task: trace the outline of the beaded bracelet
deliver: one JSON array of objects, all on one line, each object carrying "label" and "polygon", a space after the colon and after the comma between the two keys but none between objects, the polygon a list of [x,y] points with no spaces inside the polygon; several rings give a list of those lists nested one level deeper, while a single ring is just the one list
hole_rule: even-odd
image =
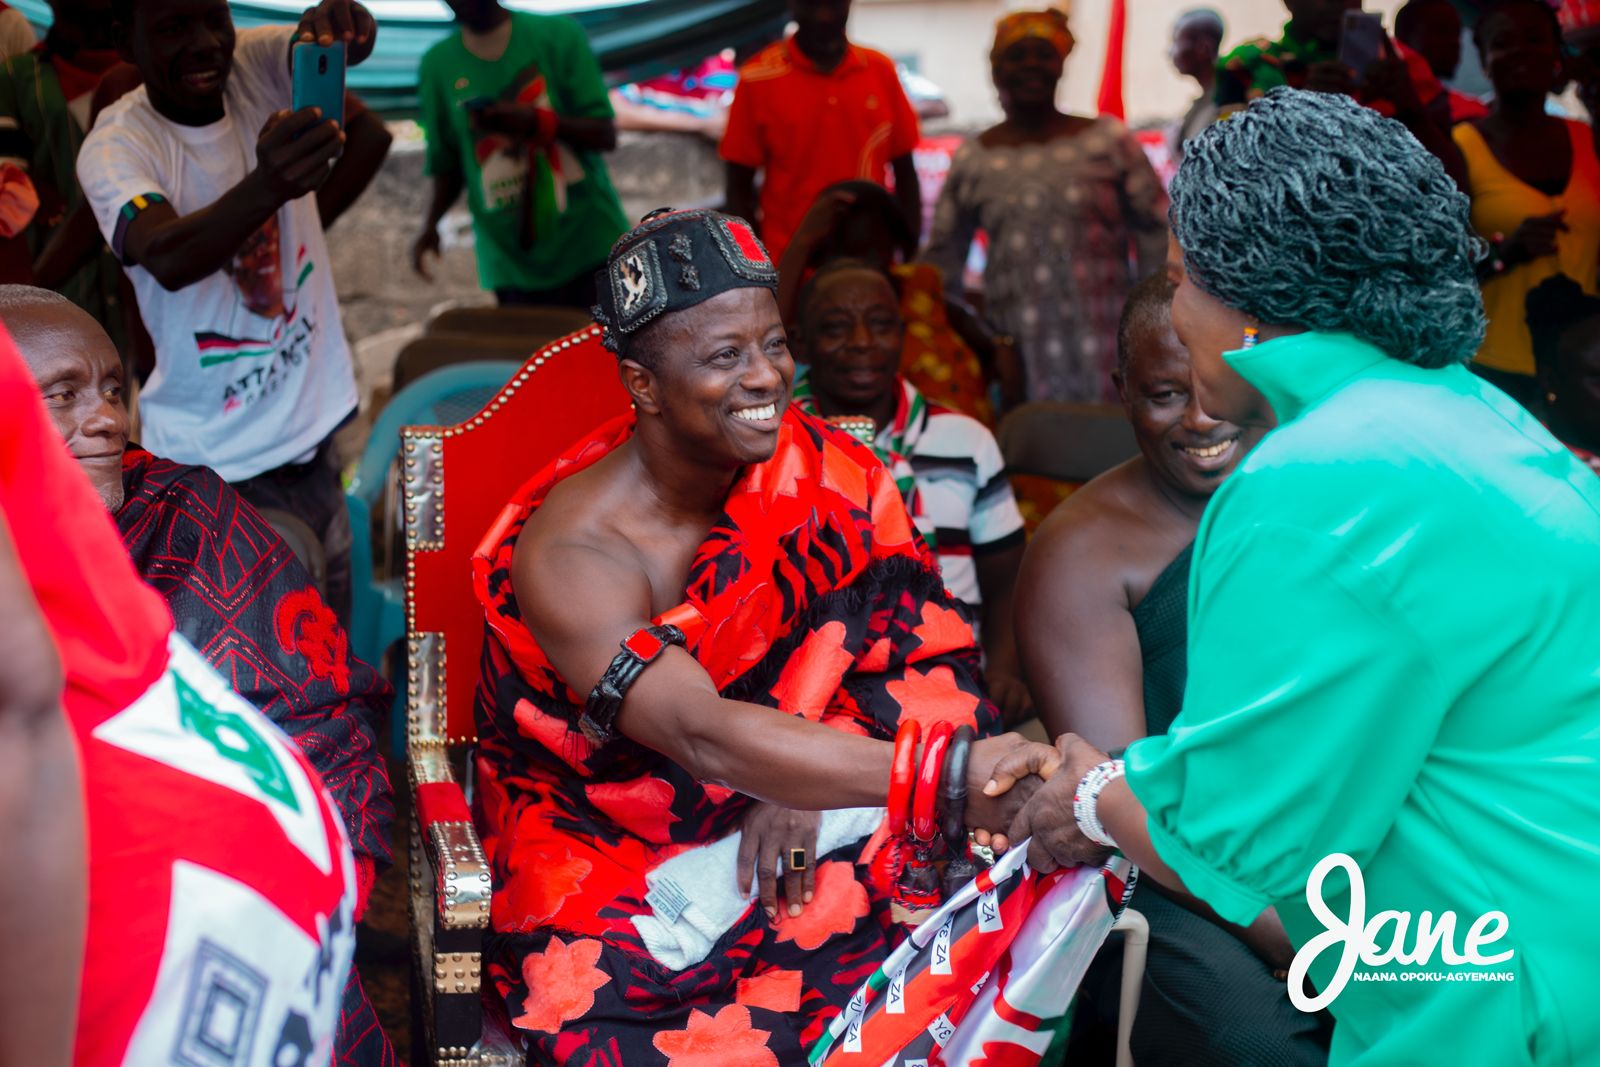
[{"label": "beaded bracelet", "polygon": [[901,720],[895,739],[887,803],[889,835],[892,841],[903,837],[909,824],[917,766],[916,761],[917,748],[920,735],[920,723],[908,717]]},{"label": "beaded bracelet", "polygon": [[1105,761],[1093,768],[1084,775],[1075,792],[1073,811],[1078,827],[1085,837],[1099,845],[1115,848],[1116,844],[1106,831],[1097,814],[1098,797],[1107,785],[1124,776],[1124,762],[1119,759]]},{"label": "beaded bracelet", "polygon": [[938,829],[937,816],[937,802],[945,755],[954,727],[952,723],[944,721],[933,725],[930,729],[923,753],[913,805],[912,835],[920,843],[927,844],[933,841]]}]

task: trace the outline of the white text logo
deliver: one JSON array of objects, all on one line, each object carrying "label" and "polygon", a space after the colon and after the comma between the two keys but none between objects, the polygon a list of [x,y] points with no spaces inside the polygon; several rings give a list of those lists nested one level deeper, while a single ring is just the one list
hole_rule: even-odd
[{"label": "white text logo", "polygon": [[[1426,966],[1438,947],[1444,964],[1484,966],[1510,961],[1515,953],[1510,950],[1486,956],[1481,950],[1504,937],[1510,924],[1503,911],[1491,911],[1477,918],[1466,932],[1462,952],[1454,946],[1456,914],[1448,910],[1436,917],[1424,910],[1416,922],[1416,933],[1408,952],[1406,942],[1412,919],[1411,913],[1384,909],[1367,921],[1363,875],[1355,859],[1343,853],[1334,853],[1323,858],[1311,871],[1306,890],[1308,907],[1326,930],[1310,939],[1295,955],[1288,974],[1288,989],[1291,1001],[1300,1011],[1313,1012],[1331,1005],[1351,979],[1358,960],[1371,968],[1394,964]],[[1328,948],[1340,945],[1340,958],[1329,986],[1312,998],[1304,995],[1304,981],[1311,964]],[[1350,881],[1350,914],[1346,920],[1334,914],[1322,897],[1323,882],[1335,867],[1344,869]],[[1511,971],[1485,977],[1511,981]],[[1442,980],[1442,975],[1427,973],[1428,980]],[[1385,944],[1384,927],[1392,927]],[[1390,973],[1384,980],[1399,979]],[[1407,975],[1421,980],[1424,974]]]}]

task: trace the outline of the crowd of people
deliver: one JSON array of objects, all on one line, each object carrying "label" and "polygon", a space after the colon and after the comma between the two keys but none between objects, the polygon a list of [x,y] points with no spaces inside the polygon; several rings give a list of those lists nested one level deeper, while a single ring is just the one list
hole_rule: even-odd
[{"label": "crowd of people", "polygon": [[[591,311],[632,405],[529,474],[464,572],[488,626],[475,709],[474,818],[494,880],[483,990],[537,1063],[798,1065],[875,986],[889,953],[960,886],[1017,843],[1033,878],[1121,853],[1142,872],[1127,899],[1151,930],[1131,1049],[1139,1064],[1430,1062],[1449,1049],[1485,1062],[1572,1063],[1600,1057],[1600,1027],[1585,1001],[1600,729],[1600,598],[1600,161],[1594,127],[1554,102],[1567,85],[1600,102],[1600,53],[1544,0],[1409,0],[1363,70],[1346,62],[1346,0],[1289,0],[1282,36],[1234,45],[1217,12],[1188,10],[1172,26],[1169,59],[1200,93],[1170,129],[1171,187],[1124,124],[1057,105],[1075,38],[1061,9],[1011,11],[996,24],[988,62],[1004,118],[958,149],[924,235],[917,113],[890,58],[849,39],[850,0],[790,0],[794,31],[742,62],[720,134],[726,203],[626,219],[604,158],[618,143],[615,97],[578,22],[477,0],[448,0],[458,26],[422,57],[417,87],[431,194],[411,256],[426,279],[444,215],[466,193],[481,285],[501,303]],[[383,166],[391,134],[352,93],[336,118],[292,105],[296,46],[341,44],[352,67],[372,55],[380,27],[355,0],[319,0],[293,25],[236,31],[226,0],[53,0],[54,24],[35,42],[0,8],[0,599],[0,751],[12,772],[0,819],[39,867],[0,880],[0,940],[37,971],[0,980],[0,1063],[399,1063],[352,964],[356,927],[392,854],[393,792],[380,748],[394,690],[349,650],[351,533],[333,439],[359,405],[325,234]],[[1331,899],[1406,929],[1412,912],[1498,918],[1508,949],[1483,981],[1346,982],[1331,953],[1303,962],[1330,921],[1307,885],[1333,856],[1360,866]],[[1139,453],[1077,489],[1029,537],[995,432],[1009,411],[1036,400],[1120,406]],[[1072,1062],[1104,1062],[1117,1030],[1122,955],[1107,948],[1071,974],[1079,1002],[1057,1045]],[[1464,12],[1491,94],[1458,90]],[[310,527],[325,565],[314,575],[281,535],[283,516]],[[981,292],[967,291],[965,266],[980,232],[988,247]],[[1356,948],[1374,973],[1418,962],[1405,954]],[[954,975],[976,993],[989,972],[958,951]]]}]

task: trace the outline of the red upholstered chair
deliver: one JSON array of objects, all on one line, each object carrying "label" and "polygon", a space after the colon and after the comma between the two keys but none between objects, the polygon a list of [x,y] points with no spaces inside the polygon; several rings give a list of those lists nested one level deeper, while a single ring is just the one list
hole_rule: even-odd
[{"label": "red upholstered chair", "polygon": [[413,1000],[423,1022],[413,1044],[413,1063],[449,1067],[522,1064],[522,1052],[495,1026],[485,1027],[481,993],[483,939],[489,925],[490,875],[457,773],[474,741],[473,703],[485,626],[471,583],[469,558],[513,491],[581,435],[628,408],[613,356],[601,346],[599,327],[590,327],[539,349],[480,413],[453,427],[411,426],[402,431],[402,476],[406,538],[406,604],[409,776],[415,802],[411,848],[411,897],[415,958]]}]

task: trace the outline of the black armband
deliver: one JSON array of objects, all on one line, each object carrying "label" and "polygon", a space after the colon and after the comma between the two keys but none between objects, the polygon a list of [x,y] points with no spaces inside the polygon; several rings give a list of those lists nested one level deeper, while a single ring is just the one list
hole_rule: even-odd
[{"label": "black armband", "polygon": [[660,656],[668,645],[684,646],[687,638],[675,625],[641,627],[621,642],[622,651],[616,655],[588,697],[578,724],[584,735],[595,746],[602,746],[613,739],[615,722],[626,694],[647,666]]}]

